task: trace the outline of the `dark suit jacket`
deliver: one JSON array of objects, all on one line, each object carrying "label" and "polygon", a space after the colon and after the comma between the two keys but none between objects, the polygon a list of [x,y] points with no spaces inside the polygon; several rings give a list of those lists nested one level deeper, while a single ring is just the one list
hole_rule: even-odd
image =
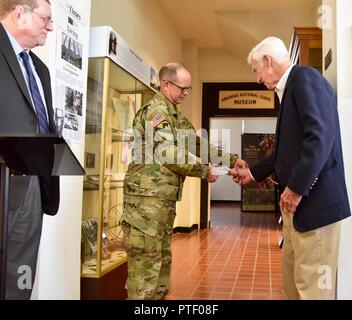
[{"label": "dark suit jacket", "polygon": [[[3,26],[0,23],[0,134],[13,133],[37,133],[37,122],[30,96],[20,65]],[[59,205],[59,178],[47,175],[39,177],[43,212],[47,214],[54,215],[57,213]],[[43,62],[34,54],[30,53],[37,72],[42,84],[45,95],[46,104],[48,109],[50,133],[56,133],[53,117],[52,100],[49,71]],[[11,181],[9,201],[9,207],[12,211],[22,205],[29,182],[29,178],[17,177],[13,177]],[[41,164],[45,167],[52,167],[53,156],[53,152],[51,157],[47,157],[47,163]]]},{"label": "dark suit jacket", "polygon": [[274,172],[279,181],[282,190],[287,186],[293,191],[303,196],[294,216],[294,226],[296,230],[302,232],[314,229],[333,223],[350,216],[350,208],[346,189],[338,113],[334,93],[331,87],[324,77],[314,69],[309,67],[294,66],[290,73],[284,93],[276,130],[276,143],[274,152],[269,156],[251,168],[251,172],[256,181],[260,181]]}]

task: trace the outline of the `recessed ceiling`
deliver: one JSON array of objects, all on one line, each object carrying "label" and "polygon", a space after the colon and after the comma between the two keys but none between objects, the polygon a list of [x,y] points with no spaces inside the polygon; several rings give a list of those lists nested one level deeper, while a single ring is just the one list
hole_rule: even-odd
[{"label": "recessed ceiling", "polygon": [[266,36],[273,35],[280,37],[285,41],[288,46],[293,26],[306,27],[310,27],[316,25],[315,20],[317,15],[317,11],[319,0],[203,0],[158,0],[163,9],[182,39],[194,39],[200,48],[224,48],[229,50],[241,57],[245,56],[248,52],[248,50]]}]

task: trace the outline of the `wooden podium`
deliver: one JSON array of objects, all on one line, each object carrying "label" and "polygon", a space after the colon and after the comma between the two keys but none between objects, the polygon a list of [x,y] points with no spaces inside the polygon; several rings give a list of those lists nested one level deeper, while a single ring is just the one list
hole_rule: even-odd
[{"label": "wooden podium", "polygon": [[10,176],[15,175],[42,176],[83,175],[86,173],[66,142],[64,138],[55,134],[24,134],[20,135],[12,134],[0,134],[0,169],[1,179],[0,202],[0,300],[5,299],[6,283],[7,230],[8,228],[8,201],[10,180]]}]

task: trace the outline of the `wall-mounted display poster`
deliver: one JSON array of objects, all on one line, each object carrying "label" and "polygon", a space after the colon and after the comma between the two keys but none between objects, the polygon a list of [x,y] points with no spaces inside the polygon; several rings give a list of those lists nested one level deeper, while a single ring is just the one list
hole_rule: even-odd
[{"label": "wall-mounted display poster", "polygon": [[83,63],[88,57],[89,49],[87,36],[89,28],[88,17],[85,17],[80,11],[67,1],[61,1],[58,5],[58,35],[55,62],[54,92],[55,100],[55,119],[57,126],[58,133],[62,135],[67,141],[81,142],[83,138],[83,119],[85,111],[83,107],[83,102],[86,96],[86,73],[83,69]]},{"label": "wall-mounted display poster", "polygon": [[[274,179],[268,178],[266,180],[258,182],[253,182],[242,187],[241,198],[242,202],[242,211],[276,211],[277,206],[276,195],[276,187],[274,183]],[[250,134],[242,134],[242,158],[247,162],[250,167],[272,153],[275,143],[275,135],[273,134],[250,133]]]}]

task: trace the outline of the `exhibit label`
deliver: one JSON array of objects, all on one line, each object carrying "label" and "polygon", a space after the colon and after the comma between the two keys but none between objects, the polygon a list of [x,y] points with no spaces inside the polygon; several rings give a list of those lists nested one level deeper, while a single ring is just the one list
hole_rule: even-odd
[{"label": "exhibit label", "polygon": [[275,109],[275,100],[274,91],[269,91],[263,90],[261,91],[248,90],[244,91],[219,91],[219,108],[222,109]]}]

